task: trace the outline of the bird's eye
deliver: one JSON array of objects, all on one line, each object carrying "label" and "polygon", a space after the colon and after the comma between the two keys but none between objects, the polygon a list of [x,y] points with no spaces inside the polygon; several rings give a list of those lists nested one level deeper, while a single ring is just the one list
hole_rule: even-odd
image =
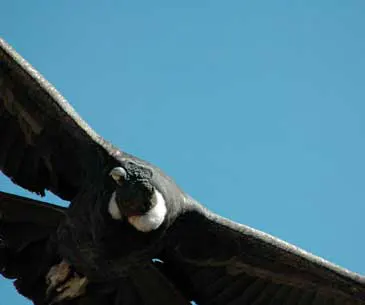
[{"label": "bird's eye", "polygon": [[109,174],[114,180],[114,181],[120,185],[124,182],[127,176],[127,173],[125,169],[121,167],[116,167],[112,169]]}]

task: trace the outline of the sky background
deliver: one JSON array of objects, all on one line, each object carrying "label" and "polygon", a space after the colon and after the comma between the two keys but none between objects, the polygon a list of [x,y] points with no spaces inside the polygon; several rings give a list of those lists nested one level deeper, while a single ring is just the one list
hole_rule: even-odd
[{"label": "sky background", "polygon": [[[354,271],[365,273],[364,217],[365,211],[365,2],[360,0],[346,1],[333,0],[311,1],[223,1],[205,0],[163,1],[13,1],[1,3],[0,34],[53,84],[96,131],[122,149],[157,165],[175,179],[182,188],[213,211],[239,222],[263,230]],[[15,292],[10,281],[0,278],[0,305],[10,304],[17,305],[30,303]],[[0,177],[1,190],[29,196],[27,192],[15,187],[6,177]],[[47,196],[46,200],[61,203],[55,196]]]}]

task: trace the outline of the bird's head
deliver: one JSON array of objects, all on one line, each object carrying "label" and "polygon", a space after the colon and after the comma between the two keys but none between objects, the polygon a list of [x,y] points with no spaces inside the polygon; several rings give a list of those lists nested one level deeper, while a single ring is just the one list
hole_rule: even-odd
[{"label": "bird's head", "polygon": [[110,171],[110,175],[115,183],[115,200],[122,216],[135,216],[142,215],[149,211],[154,203],[152,199],[155,190],[151,183],[152,173],[148,168],[142,167],[135,165],[135,166],[128,164],[129,169],[122,167],[115,167]]},{"label": "bird's head", "polygon": [[140,231],[147,232],[158,228],[164,220],[166,213],[166,204],[163,195],[152,185],[153,173],[151,169],[145,166],[132,162],[128,162],[120,166],[116,167],[111,170],[109,174],[114,181],[115,185],[115,190],[110,199],[108,209],[109,213],[113,219],[119,220],[126,218],[130,224]]}]

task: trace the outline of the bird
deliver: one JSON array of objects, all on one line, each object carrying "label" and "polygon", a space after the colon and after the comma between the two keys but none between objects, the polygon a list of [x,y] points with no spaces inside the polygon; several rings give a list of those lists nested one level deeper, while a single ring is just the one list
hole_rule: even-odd
[{"label": "bird", "polygon": [[193,301],[197,304],[221,305],[236,304],[300,304],[304,305],[331,304],[365,304],[365,277],[338,266],[268,234],[225,218],[210,211],[182,190],[174,181],[159,168],[116,147],[96,133],[76,112],[59,92],[3,39],[0,39],[0,170],[14,183],[31,192],[44,197],[46,190],[71,203],[67,208],[0,191],[0,273],[6,278],[13,279],[17,291],[37,305],[56,304],[113,304],[146,305],[189,304]]}]

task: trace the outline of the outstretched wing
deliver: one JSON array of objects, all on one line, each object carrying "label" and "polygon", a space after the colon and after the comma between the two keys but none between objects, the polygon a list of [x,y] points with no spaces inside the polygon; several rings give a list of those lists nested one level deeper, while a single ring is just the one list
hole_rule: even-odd
[{"label": "outstretched wing", "polygon": [[[66,200],[72,200],[84,186],[90,185],[90,180],[105,170],[105,166],[114,161],[114,157],[120,157],[121,152],[96,134],[77,114],[62,96],[32,67],[4,41],[0,40],[0,170],[17,184],[33,192],[43,195],[47,189]],[[44,304],[46,287],[45,278],[51,266],[59,263],[61,259],[49,241],[66,212],[63,208],[0,192],[0,274],[8,278],[15,279],[15,285],[20,293],[28,297],[36,304]],[[64,300],[61,304],[81,304],[85,305],[98,304],[154,305],[167,304],[187,305],[189,303],[162,272],[160,264],[152,262],[143,268],[135,270],[129,277],[110,282],[90,283],[84,296],[68,302]]]},{"label": "outstretched wing", "polygon": [[[51,246],[49,242],[50,238],[65,215],[66,209],[54,205],[0,192],[0,274],[9,279],[13,279],[18,292],[30,299],[36,304],[45,304],[47,287],[45,280],[50,267],[61,260],[56,251]],[[128,277],[108,282],[91,283],[84,295],[74,300],[68,301],[62,301],[61,305],[77,305],[110,304],[117,305],[121,304],[130,305],[186,305],[190,304],[176,288],[164,273],[160,264],[151,262],[151,264],[138,268]]]},{"label": "outstretched wing", "polygon": [[0,274],[7,278],[15,279],[14,283],[18,291],[25,296],[31,299],[37,304],[41,304],[44,297],[45,287],[45,276],[52,264],[59,259],[48,243],[50,235],[55,231],[58,225],[63,218],[65,209],[60,207],[13,195],[0,192]]},{"label": "outstretched wing", "polygon": [[91,175],[90,170],[99,170],[109,157],[121,153],[99,136],[82,120],[68,103],[51,84],[46,81],[33,67],[11,48],[4,40],[0,39],[0,169],[17,184],[33,192],[43,195],[47,189],[66,200],[71,200],[77,193],[83,183],[87,183],[87,178]]},{"label": "outstretched wing", "polygon": [[194,205],[192,209],[184,213],[177,219],[171,232],[165,254],[163,258],[167,272],[189,296],[199,304],[219,305],[248,304],[262,305],[275,304],[299,304],[304,305],[335,304],[339,305],[352,304],[365,304],[365,278],[359,275],[346,270],[264,233],[235,223],[209,212],[198,205]]}]

